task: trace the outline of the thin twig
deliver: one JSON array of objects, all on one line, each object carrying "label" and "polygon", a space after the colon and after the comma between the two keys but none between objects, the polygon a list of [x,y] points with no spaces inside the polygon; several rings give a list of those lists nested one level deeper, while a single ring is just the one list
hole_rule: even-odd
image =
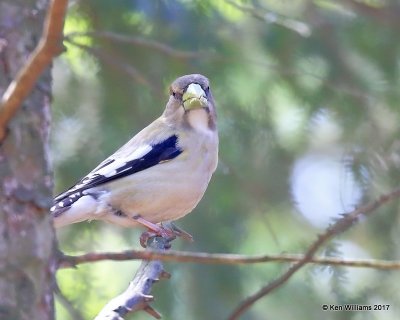
[{"label": "thin twig", "polygon": [[197,58],[211,54],[207,52],[203,52],[187,51],[175,49],[167,44],[152,40],[136,36],[129,36],[111,32],[103,31],[89,31],[87,32],[73,32],[66,35],[65,34],[65,38],[69,40],[76,37],[93,37],[100,38],[116,42],[124,43],[133,45],[138,46],[144,47],[158,51],[174,58],[181,59],[186,59]]},{"label": "thin twig", "polygon": [[399,188],[381,196],[376,200],[370,203],[360,207],[347,214],[327,228],[323,234],[319,235],[317,239],[309,247],[301,260],[295,263],[283,274],[279,277],[262,288],[257,292],[244,300],[239,305],[227,319],[230,320],[236,320],[257,301],[281,286],[293,276],[298,270],[311,261],[313,257],[320,248],[323,245],[334,236],[343,232],[350,228],[361,216],[370,214],[384,204],[400,197],[400,188]]},{"label": "thin twig", "polygon": [[32,90],[39,77],[42,73],[49,65],[54,57],[63,51],[62,42],[62,36],[68,0],[52,0],[50,4],[44,26],[44,30],[38,45],[30,56],[27,62],[18,73],[15,79],[10,84],[4,93],[1,101],[0,110],[0,141],[2,141],[6,135],[7,125],[23,102]]},{"label": "thin twig", "polygon": [[[202,252],[193,252],[171,251],[165,252],[146,250],[128,250],[121,252],[111,252],[89,253],[78,256],[70,256],[66,255],[61,257],[59,268],[66,268],[75,267],[80,264],[97,262],[108,260],[120,261],[135,260],[153,260],[170,261],[188,263],[212,264],[233,265],[243,264],[266,263],[270,262],[285,263],[298,262],[304,260],[304,255],[298,254],[259,255],[249,256],[250,255],[208,253]],[[400,270],[400,261],[375,260],[359,259],[346,259],[334,257],[314,257],[309,260],[309,263],[320,265],[329,265],[387,270]]]},{"label": "thin twig", "polygon": [[[198,52],[177,50],[163,43],[138,37],[131,37],[109,32],[102,32],[91,31],[87,32],[73,32],[65,35],[65,41],[86,51],[101,59],[107,60],[100,56],[100,50],[77,43],[74,39],[82,36],[97,37],[103,37],[111,40],[138,45],[160,51],[165,54],[179,59],[200,58],[216,59],[220,63],[228,63],[237,62],[237,58],[228,57],[215,53],[202,51]],[[307,76],[320,81],[323,86],[325,86],[335,92],[345,93],[351,96],[368,98],[372,100],[372,96],[360,90],[353,89],[346,86],[338,85],[315,74],[306,70],[295,71],[290,69],[287,69],[279,65],[271,64],[256,60],[244,57],[240,57],[240,61],[241,63],[245,62],[275,70],[281,74],[296,75]],[[140,83],[149,83],[144,81],[144,76],[139,73],[136,69],[128,65],[117,61],[113,61],[112,64],[120,64],[116,67],[126,73]],[[107,59],[108,64],[110,59]]]},{"label": "thin twig", "polygon": [[[154,283],[161,279],[167,279],[171,276],[163,269],[162,261],[156,260],[152,261],[143,261],[133,280],[125,291],[107,303],[95,319],[96,320],[122,320],[126,314],[140,310],[144,310],[156,319],[160,319],[161,315],[154,309],[150,306],[150,302],[154,300],[153,296],[150,295],[151,290]],[[156,237],[148,240],[147,244],[150,249],[157,250],[167,250],[170,246],[169,241],[161,237]]]},{"label": "thin twig", "polygon": [[89,53],[99,59],[116,68],[120,71],[124,72],[126,74],[138,83],[148,87],[151,90],[159,97],[162,98],[161,91],[138,70],[133,66],[127,63],[121,62],[121,59],[117,59],[112,56],[107,54],[104,50],[100,50],[96,48],[81,44],[74,41],[69,38],[66,38],[65,41],[76,47],[81,49]]},{"label": "thin twig", "polygon": [[72,319],[77,320],[84,320],[83,316],[77,310],[68,299],[62,292],[57,285],[54,291],[54,292],[59,302],[60,302],[70,315]]},{"label": "thin twig", "polygon": [[339,0],[338,3],[344,5],[352,10],[356,13],[371,18],[375,21],[382,24],[387,26],[398,27],[400,24],[400,22],[398,18],[400,13],[400,5],[394,1],[391,5],[389,1],[388,3],[382,6],[376,6],[368,4],[367,2],[351,0]]},{"label": "thin twig", "polygon": [[263,8],[262,9],[244,5],[231,0],[224,0],[229,4],[241,11],[251,14],[254,17],[258,19],[272,24],[276,24],[284,27],[295,32],[304,37],[309,37],[311,34],[311,28],[306,23],[299,21],[293,19],[282,15],[267,9]]}]

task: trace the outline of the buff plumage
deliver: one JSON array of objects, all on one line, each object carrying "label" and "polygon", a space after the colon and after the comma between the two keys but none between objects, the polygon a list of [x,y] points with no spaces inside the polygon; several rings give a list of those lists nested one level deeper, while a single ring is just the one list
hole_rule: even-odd
[{"label": "buff plumage", "polygon": [[192,211],[201,199],[216,168],[218,157],[218,138],[215,106],[208,79],[198,73],[177,78],[170,86],[170,96],[163,115],[141,131],[116,152],[101,163],[91,172],[70,189],[56,197],[51,212],[56,228],[86,220],[103,220],[126,227],[136,226],[143,221],[153,223],[175,220]]}]

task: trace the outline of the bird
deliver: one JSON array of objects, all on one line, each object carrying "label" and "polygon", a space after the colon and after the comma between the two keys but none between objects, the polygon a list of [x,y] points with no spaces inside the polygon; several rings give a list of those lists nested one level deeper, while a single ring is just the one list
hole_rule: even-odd
[{"label": "bird", "polygon": [[162,223],[179,219],[192,211],[202,198],[218,163],[218,147],[219,143],[215,103],[210,87],[208,78],[200,74],[189,74],[177,78],[169,87],[169,97],[164,111],[160,117],[143,129],[113,154],[100,163],[97,167],[70,188],[54,198],[54,204],[50,210],[56,228],[88,220],[101,220],[124,227],[136,227],[142,225],[155,234],[163,236],[171,235],[171,229],[164,228]]}]

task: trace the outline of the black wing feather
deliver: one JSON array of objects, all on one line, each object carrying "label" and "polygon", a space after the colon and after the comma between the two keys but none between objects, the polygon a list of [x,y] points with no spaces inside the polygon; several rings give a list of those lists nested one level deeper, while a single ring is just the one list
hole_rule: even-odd
[{"label": "black wing feather", "polygon": [[[128,161],[122,166],[116,169],[116,173],[111,176],[105,176],[95,173],[91,175],[90,182],[86,183],[83,178],[79,183],[84,183],[81,188],[76,189],[70,188],[72,189],[56,197],[57,202],[62,200],[73,194],[81,193],[84,190],[92,188],[135,173],[145,170],[158,164],[173,159],[183,152],[177,145],[178,137],[174,135],[157,144],[153,145],[150,151],[142,157]],[[114,162],[115,160],[111,159],[99,168],[103,168]]]}]

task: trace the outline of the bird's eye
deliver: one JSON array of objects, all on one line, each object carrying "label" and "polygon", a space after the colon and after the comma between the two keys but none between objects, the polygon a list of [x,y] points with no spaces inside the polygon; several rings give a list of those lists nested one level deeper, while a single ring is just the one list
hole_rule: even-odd
[{"label": "bird's eye", "polygon": [[206,95],[208,95],[210,90],[209,86],[207,86],[205,90]]},{"label": "bird's eye", "polygon": [[178,100],[182,100],[182,94],[181,94],[177,92],[172,92],[173,97]]}]

